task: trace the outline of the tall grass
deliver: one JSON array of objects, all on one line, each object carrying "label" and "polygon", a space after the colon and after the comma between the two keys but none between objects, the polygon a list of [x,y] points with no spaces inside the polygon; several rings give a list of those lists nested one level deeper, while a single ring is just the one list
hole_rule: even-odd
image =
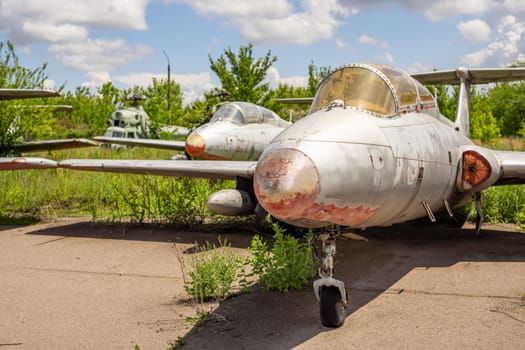
[{"label": "tall grass", "polygon": [[[19,217],[23,216],[40,217],[53,215],[66,216],[91,215],[94,219],[115,221],[128,220],[141,223],[147,221],[167,223],[201,223],[204,217],[211,215],[205,204],[208,195],[222,188],[232,187],[234,182],[202,179],[149,176],[126,174],[80,172],[63,169],[49,169],[47,170],[15,171],[0,171],[0,217]],[[113,151],[102,148],[82,149],[56,152],[50,158],[57,160],[75,158],[149,159],[169,159],[174,152],[141,148]],[[39,157],[47,154],[34,154]]]}]

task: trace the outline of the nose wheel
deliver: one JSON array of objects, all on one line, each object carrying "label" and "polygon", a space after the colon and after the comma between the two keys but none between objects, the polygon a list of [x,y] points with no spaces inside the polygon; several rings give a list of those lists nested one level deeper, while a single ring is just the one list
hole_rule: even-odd
[{"label": "nose wheel", "polygon": [[321,265],[319,269],[319,275],[320,279],[316,280],[313,284],[314,292],[319,303],[320,311],[320,318],[323,325],[329,327],[340,327],[344,322],[346,316],[347,298],[347,294],[344,282],[333,278],[333,260],[336,250],[335,241],[337,233],[333,231],[334,232],[322,233],[317,236],[322,242],[322,250]]}]

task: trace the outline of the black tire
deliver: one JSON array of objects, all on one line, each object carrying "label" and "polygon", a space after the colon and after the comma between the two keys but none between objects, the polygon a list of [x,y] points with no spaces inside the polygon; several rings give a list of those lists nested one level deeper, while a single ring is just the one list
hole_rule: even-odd
[{"label": "black tire", "polygon": [[342,326],[344,322],[346,315],[346,309],[343,304],[341,294],[338,288],[333,286],[329,286],[327,287],[321,287],[320,292],[320,315],[321,321],[324,326],[334,328]]}]

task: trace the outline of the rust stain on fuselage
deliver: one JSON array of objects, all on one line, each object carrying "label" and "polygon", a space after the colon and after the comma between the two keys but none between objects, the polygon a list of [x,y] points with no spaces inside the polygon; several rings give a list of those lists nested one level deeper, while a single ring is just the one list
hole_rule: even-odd
[{"label": "rust stain on fuselage", "polygon": [[255,186],[257,196],[265,209],[275,217],[293,224],[294,221],[301,221],[302,219],[313,220],[320,223],[327,222],[345,226],[356,227],[360,226],[376,214],[379,208],[369,208],[364,205],[360,205],[355,207],[349,206],[339,207],[333,204],[317,203],[315,194],[295,193],[294,195],[285,197],[278,201],[273,201],[263,194],[257,191],[258,186]]},{"label": "rust stain on fuselage", "polygon": [[254,190],[260,204],[274,217],[299,226],[307,221],[318,224],[331,223],[347,226],[359,227],[378,212],[378,208],[369,208],[361,202],[356,206],[346,205],[340,206],[324,203],[319,200],[320,187],[318,171],[310,158],[300,151],[292,149],[281,149],[280,151],[268,154],[257,166],[254,181]]}]

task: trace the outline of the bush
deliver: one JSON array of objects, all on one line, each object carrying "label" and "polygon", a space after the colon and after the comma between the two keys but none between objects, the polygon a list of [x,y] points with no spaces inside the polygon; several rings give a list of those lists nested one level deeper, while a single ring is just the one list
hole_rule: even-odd
[{"label": "bush", "polygon": [[257,275],[266,290],[288,291],[290,289],[301,289],[308,283],[309,279],[315,275],[316,271],[314,267],[312,240],[313,233],[309,231],[305,238],[305,242],[299,242],[299,240],[289,235],[286,235],[284,230],[276,223],[272,224],[275,234],[273,248],[269,249],[267,243],[263,241],[259,235],[254,236],[248,249],[252,255],[249,261],[253,268],[253,274]]},{"label": "bush", "polygon": [[491,187],[484,191],[485,196],[482,207],[484,215],[486,221],[492,223],[514,223],[518,225],[523,225],[525,222],[525,187],[518,185],[512,185],[510,186],[501,186]]},{"label": "bush", "polygon": [[197,245],[196,250],[190,262],[190,267],[191,271],[188,273],[190,280],[184,283],[184,287],[187,293],[198,302],[202,302],[217,299],[221,299],[230,294],[236,281],[242,286],[243,282],[241,279],[244,275],[245,260],[232,252],[230,245],[227,241],[219,239],[219,248],[214,244],[207,242],[203,245]]}]

